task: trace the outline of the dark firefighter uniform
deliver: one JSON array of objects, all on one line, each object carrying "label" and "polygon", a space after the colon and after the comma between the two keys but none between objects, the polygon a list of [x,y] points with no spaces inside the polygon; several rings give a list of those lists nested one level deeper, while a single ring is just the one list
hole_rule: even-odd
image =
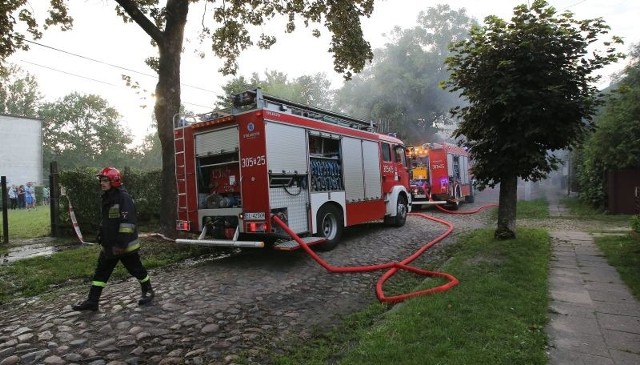
[{"label": "dark firefighter uniform", "polygon": [[135,277],[142,283],[149,281],[149,277],[146,270],[142,264],[138,252],[140,245],[138,239],[136,211],[132,199],[123,187],[109,189],[102,196],[102,217],[98,237],[98,241],[103,248],[100,254],[97,267],[91,285],[104,287],[118,262],[121,261],[130,274]]},{"label": "dark firefighter uniform", "polygon": [[[154,295],[147,271],[142,263],[138,252],[140,247],[138,239],[136,210],[132,198],[121,185],[119,171],[114,168],[110,168],[117,172],[114,179],[110,179],[111,187],[103,193],[102,198],[101,213],[102,217],[98,235],[98,242],[102,247],[98,260],[97,266],[94,273],[88,298],[85,302],[72,306],[73,310],[98,310],[98,304],[102,291],[116,266],[121,261],[128,272],[140,282],[142,291],[142,296],[138,302],[139,306],[151,303]],[[104,175],[98,175],[102,179],[110,178],[111,171],[107,171]]]}]

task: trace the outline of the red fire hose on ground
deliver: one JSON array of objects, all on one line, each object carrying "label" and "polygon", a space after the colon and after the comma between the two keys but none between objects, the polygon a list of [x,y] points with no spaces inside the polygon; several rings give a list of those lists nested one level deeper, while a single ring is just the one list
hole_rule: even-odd
[{"label": "red fire hose on ground", "polygon": [[[448,227],[446,231],[431,241],[427,243],[410,256],[399,262],[394,262],[363,266],[341,267],[334,266],[326,262],[286,225],[281,219],[276,216],[272,216],[273,221],[286,231],[300,246],[309,255],[319,264],[330,272],[337,273],[347,273],[366,272],[389,269],[380,278],[376,285],[376,293],[377,297],[381,302],[388,303],[399,303],[409,298],[431,294],[448,290],[458,284],[459,280],[453,276],[447,273],[438,272],[421,269],[408,265],[413,261],[419,257],[425,251],[448,236],[453,231],[453,225],[449,222],[421,213],[410,213],[410,215],[414,215],[440,223]],[[384,295],[383,284],[400,270],[405,270],[420,275],[430,277],[437,277],[447,279],[446,283],[435,287],[394,296],[388,296]],[[457,214],[470,214],[495,205],[496,204],[490,204],[468,212],[456,212],[446,211]]]}]

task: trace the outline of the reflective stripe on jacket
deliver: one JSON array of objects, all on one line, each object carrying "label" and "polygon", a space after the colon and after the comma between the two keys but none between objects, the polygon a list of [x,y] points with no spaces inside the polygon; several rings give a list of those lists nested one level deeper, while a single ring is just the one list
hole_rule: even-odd
[{"label": "reflective stripe on jacket", "polygon": [[112,256],[123,255],[137,250],[141,247],[138,240],[137,219],[135,206],[131,197],[123,187],[109,189],[102,196],[102,218],[100,226],[100,243],[104,248],[105,254]]}]

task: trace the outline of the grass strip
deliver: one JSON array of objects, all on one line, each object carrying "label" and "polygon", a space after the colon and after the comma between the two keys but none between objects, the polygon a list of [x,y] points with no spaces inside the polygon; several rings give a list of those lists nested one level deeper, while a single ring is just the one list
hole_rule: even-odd
[{"label": "grass strip", "polygon": [[566,197],[560,200],[569,210],[572,218],[593,219],[603,222],[628,224],[631,215],[617,214],[610,214],[609,211],[597,209],[575,197]]},{"label": "grass strip", "polygon": [[[7,214],[9,230],[8,231],[8,235],[10,242],[14,239],[21,238],[27,238],[42,237],[50,235],[51,231],[50,226],[50,206],[38,206],[36,209],[24,209],[8,210]],[[0,237],[4,235],[2,224],[0,224]],[[3,215],[0,211],[0,217]]]},{"label": "grass strip", "polygon": [[549,217],[548,200],[544,198],[528,201],[517,201],[517,218],[522,219],[544,219]]},{"label": "grass strip", "polygon": [[[481,229],[460,238],[448,251],[450,258],[442,270],[453,274],[462,282],[450,291],[409,300],[381,316],[374,317],[377,306],[371,306],[371,316],[360,314],[325,337],[303,345],[294,352],[275,358],[274,363],[283,365],[294,364],[513,364],[546,364],[545,344],[547,339],[544,329],[547,322],[548,292],[547,280],[550,252],[549,235],[542,229],[518,229],[518,239],[506,241],[493,240],[494,229]],[[422,288],[434,286],[431,279],[424,281]]]},{"label": "grass strip", "polygon": [[[40,256],[21,260],[8,264],[0,265],[0,305],[11,299],[21,297],[28,297],[42,294],[56,287],[82,282],[88,282],[92,277],[101,247],[97,245],[91,245],[62,251],[46,256]],[[152,269],[183,261],[186,259],[218,254],[222,251],[205,247],[189,246],[179,246],[174,243],[147,239],[140,239],[142,243],[141,256],[146,268]],[[116,268],[110,280],[128,279],[129,275],[123,265],[119,264]]]},{"label": "grass strip", "polygon": [[[542,219],[549,218],[548,202],[545,197],[540,199],[538,199],[527,201],[518,201],[517,204],[517,212],[516,210],[517,219]],[[498,209],[493,209],[491,216],[491,221],[496,221],[498,216]]]},{"label": "grass strip", "polygon": [[595,243],[604,253],[609,264],[616,268],[616,269],[625,283],[630,289],[636,299],[640,300],[640,238],[635,237],[630,234],[617,236],[600,236],[594,238]]}]

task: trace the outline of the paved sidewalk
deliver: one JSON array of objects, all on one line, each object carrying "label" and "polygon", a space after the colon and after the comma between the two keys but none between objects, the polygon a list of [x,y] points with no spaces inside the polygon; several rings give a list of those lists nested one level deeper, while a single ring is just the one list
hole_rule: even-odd
[{"label": "paved sidewalk", "polygon": [[[640,304],[632,295],[621,279],[615,268],[609,265],[593,241],[593,237],[588,233],[576,231],[551,231],[553,247],[550,271],[550,289],[551,293],[550,312],[550,322],[547,329],[550,341],[549,364],[622,365],[640,365]],[[554,199],[550,199],[551,215],[562,215],[565,209]]]}]

